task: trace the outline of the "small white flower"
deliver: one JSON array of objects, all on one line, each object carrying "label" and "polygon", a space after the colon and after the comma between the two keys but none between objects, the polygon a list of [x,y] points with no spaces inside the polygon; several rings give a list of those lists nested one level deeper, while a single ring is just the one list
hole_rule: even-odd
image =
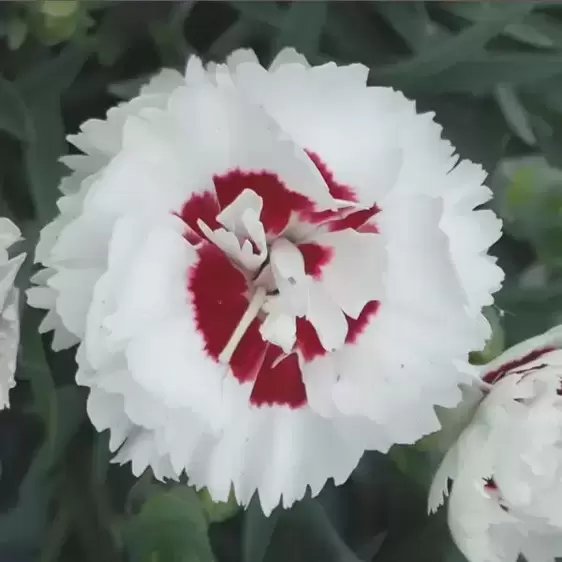
[{"label": "small white flower", "polygon": [[552,562],[562,555],[562,415],[562,325],[542,335],[526,341],[508,350],[482,369],[482,400],[474,417],[444,458],[430,490],[429,506],[431,511],[436,510],[447,493],[449,479],[453,480],[448,507],[449,527],[457,545],[470,562],[515,562],[521,553],[530,562]]},{"label": "small white flower", "polygon": [[30,295],[36,305],[49,310],[43,329],[54,329],[57,348],[80,341],[78,382],[91,388],[87,409],[97,429],[111,429],[111,448],[120,448],[117,461],[131,461],[135,475],[151,466],[158,477],[178,477],[184,470],[193,484],[207,487],[215,500],[226,500],[233,485],[238,501],[246,505],[257,490],[266,513],[281,502],[288,507],[309,488],[316,495],[329,478],[344,483],[366,449],[386,450],[394,443],[410,443],[439,428],[433,405],[453,406],[461,397],[456,383],[466,379],[456,367],[466,362],[468,351],[482,348],[490,330],[481,312],[501,283],[502,273],[486,250],[500,236],[500,223],[492,212],[473,209],[491,197],[481,167],[457,158],[430,114],[417,115],[414,104],[392,89],[366,87],[367,69],[361,65],[312,67],[292,49],[282,51],[267,71],[250,51],[236,51],[225,64],[204,66],[196,57],[189,60],[185,76],[166,69],[140,92],[140,96],[109,111],[105,121],[89,120],[71,141],[86,154],[65,159],[74,172],[63,183],[59,217],[43,231],[36,259],[46,266]]},{"label": "small white flower", "polygon": [[15,278],[25,258],[23,253],[10,259],[8,253],[8,248],[21,238],[21,231],[8,218],[0,217],[0,410],[9,406],[9,391],[15,386],[14,373],[15,373],[19,340],[19,290],[14,287]]}]

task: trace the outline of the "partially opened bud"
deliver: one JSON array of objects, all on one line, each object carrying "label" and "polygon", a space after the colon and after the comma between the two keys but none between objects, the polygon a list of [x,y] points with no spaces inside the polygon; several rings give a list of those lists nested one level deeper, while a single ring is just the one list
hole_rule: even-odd
[{"label": "partially opened bud", "polygon": [[482,401],[472,420],[446,455],[437,473],[430,492],[429,507],[433,511],[441,504],[448,491],[448,480],[453,480],[448,509],[448,519],[451,532],[458,546],[470,562],[515,562],[521,553],[530,562],[552,561],[562,555],[562,415],[562,325],[513,347],[482,368]]},{"label": "partially opened bud", "polygon": [[0,221],[0,409],[9,406],[9,392],[15,385],[14,375],[16,367],[19,339],[19,291],[14,285],[15,278],[26,256],[22,253],[10,259],[7,249],[20,239],[21,235],[19,228],[8,219],[1,216]]}]

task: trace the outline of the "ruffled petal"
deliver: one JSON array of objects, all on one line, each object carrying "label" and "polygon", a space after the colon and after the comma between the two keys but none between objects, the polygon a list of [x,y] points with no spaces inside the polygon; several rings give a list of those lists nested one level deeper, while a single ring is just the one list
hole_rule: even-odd
[{"label": "ruffled petal", "polygon": [[[393,443],[411,443],[441,427],[434,406],[453,407],[461,397],[457,383],[471,379],[464,368],[469,352],[483,346],[490,330],[481,311],[499,285],[501,274],[487,253],[500,225],[490,213],[474,210],[489,195],[479,170],[464,162],[455,168],[454,150],[430,115],[417,115],[414,104],[392,89],[366,87],[368,69],[360,64],[312,66],[292,48],[281,51],[267,71],[253,52],[245,49],[234,52],[224,64],[205,66],[196,56],[189,59],[184,76],[170,69],[162,72],[132,100],[110,110],[104,120],[90,120],[69,140],[84,153],[64,158],[72,173],[61,182],[60,216],[43,230],[35,258],[47,268],[34,279],[28,302],[48,311],[40,330],[55,329],[55,348],[79,342],[77,382],[91,389],[87,410],[97,430],[109,429],[116,462],[130,462],[136,476],[150,466],[158,478],[179,478],[184,471],[193,485],[208,488],[214,500],[227,500],[231,487],[244,505],[257,493],[267,514],[278,504],[289,506],[310,490],[315,496],[331,477],[338,485],[346,480],[365,450],[386,451]],[[489,417],[515,416],[536,428],[551,423],[536,412],[523,417],[520,403],[512,407],[490,402]],[[529,451],[528,465],[546,470],[553,460],[542,452],[553,439],[546,430],[538,447]],[[538,390],[522,379],[517,394],[524,402]]]}]

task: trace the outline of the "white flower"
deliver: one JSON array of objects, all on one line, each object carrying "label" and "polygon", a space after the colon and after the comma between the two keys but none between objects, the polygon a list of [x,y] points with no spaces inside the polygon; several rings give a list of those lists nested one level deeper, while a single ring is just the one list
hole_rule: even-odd
[{"label": "white flower", "polygon": [[562,325],[542,335],[526,341],[510,349],[482,369],[483,386],[481,403],[472,420],[446,455],[436,475],[430,491],[429,506],[431,511],[436,510],[447,493],[449,478],[453,481],[448,507],[449,527],[457,545],[470,562],[516,562],[520,553],[530,562],[552,562],[562,554],[562,412]]},{"label": "white flower", "polygon": [[15,373],[19,340],[19,291],[14,286],[15,278],[25,258],[23,253],[10,259],[7,249],[21,238],[21,231],[8,218],[0,217],[0,410],[9,406],[9,391],[15,386],[14,373]]},{"label": "white flower", "polygon": [[58,348],[80,340],[78,382],[91,388],[87,411],[98,430],[111,429],[111,449],[120,448],[116,461],[131,461],[135,475],[150,465],[158,477],[178,477],[184,469],[193,485],[208,487],[215,500],[226,500],[233,485],[238,501],[246,505],[257,489],[266,513],[281,501],[286,507],[303,496],[308,485],[316,495],[329,478],[344,483],[366,449],[386,450],[394,443],[410,443],[440,427],[432,406],[457,404],[460,394],[457,386],[468,351],[481,348],[490,332],[481,310],[501,283],[502,273],[486,250],[500,236],[500,224],[491,211],[473,211],[490,197],[481,167],[457,158],[430,114],[417,115],[414,104],[389,88],[366,88],[367,69],[361,65],[311,67],[292,48],[282,51],[267,71],[250,51],[236,51],[225,64],[204,66],[191,57],[185,76],[166,69],[133,100],[110,110],[105,121],[89,120],[71,141],[86,154],[65,159],[74,172],[64,182],[59,217],[44,230],[36,258],[46,266],[30,295],[35,304],[49,310],[43,329],[55,329]]}]

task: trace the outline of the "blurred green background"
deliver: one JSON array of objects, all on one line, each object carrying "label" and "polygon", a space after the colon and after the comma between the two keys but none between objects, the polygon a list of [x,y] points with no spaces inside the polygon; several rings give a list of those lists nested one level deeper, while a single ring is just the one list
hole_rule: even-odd
[{"label": "blurred green background", "polygon": [[[134,95],[142,81],[162,66],[183,68],[190,53],[208,60],[221,60],[236,47],[252,47],[266,64],[282,46],[294,46],[314,61],[361,62],[370,67],[370,84],[393,86],[417,101],[419,110],[432,110],[461,155],[484,165],[496,197],[492,205],[505,222],[505,237],[493,248],[508,276],[494,308],[488,311],[496,332],[485,352],[473,355],[474,361],[483,362],[511,344],[562,321],[562,5],[552,2],[304,2],[207,2],[45,0],[0,2],[0,214],[10,216],[25,231],[24,249],[31,253],[40,228],[55,215],[58,183],[64,171],[57,158],[68,150],[64,137],[89,117],[103,117],[109,107]],[[255,503],[243,514],[233,504],[213,505],[208,496],[185,487],[156,484],[148,473],[135,482],[128,468],[109,465],[106,436],[94,434],[86,419],[84,390],[73,385],[74,361],[71,352],[54,355],[36,330],[40,314],[27,308],[23,313],[22,348],[11,410],[0,412],[0,562],[111,562],[121,560],[145,562],[319,562],[463,562],[449,539],[443,513],[427,518],[424,504],[428,483],[439,454],[395,447],[390,456],[367,454],[347,484],[339,488],[328,486],[317,500],[305,500],[289,511],[278,510],[267,520]],[[32,265],[29,259],[18,283],[26,288]]]}]

